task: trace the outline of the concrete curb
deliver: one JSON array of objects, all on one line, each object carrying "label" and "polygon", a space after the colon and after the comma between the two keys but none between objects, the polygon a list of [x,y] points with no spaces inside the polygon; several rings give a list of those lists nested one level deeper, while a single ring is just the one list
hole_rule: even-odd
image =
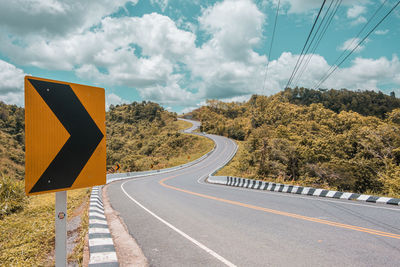
[{"label": "concrete curb", "polygon": [[388,204],[393,205],[400,205],[400,199],[394,198],[383,197],[353,193],[336,191],[306,187],[289,185],[277,183],[267,182],[259,180],[249,179],[236,177],[226,176],[209,176],[207,180],[209,183],[246,188],[260,190],[266,190],[270,191],[314,196],[342,199],[362,201],[376,203]]},{"label": "concrete curb", "polygon": [[92,191],[90,199],[89,218],[89,267],[105,266],[119,266],[115,249],[113,241],[107,222],[104,212],[104,209],[102,199],[101,186],[92,187]]}]

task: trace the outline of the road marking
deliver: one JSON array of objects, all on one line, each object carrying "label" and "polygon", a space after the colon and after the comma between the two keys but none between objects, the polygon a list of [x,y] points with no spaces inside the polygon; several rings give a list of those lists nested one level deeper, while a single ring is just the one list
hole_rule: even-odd
[{"label": "road marking", "polygon": [[[346,202],[333,199],[331,200],[329,199],[317,198],[314,196],[306,196],[294,194],[287,193],[283,194],[280,193],[282,192],[277,192],[266,190],[257,190],[240,187],[225,186],[226,189],[238,191],[246,191],[254,193],[264,194],[268,194],[280,197],[284,197],[297,198],[308,200],[316,201],[329,202],[339,204],[350,205],[366,207],[368,208],[383,209],[391,210],[400,211],[400,209],[398,208],[383,207],[379,206],[373,204],[369,205],[358,203],[352,203],[348,200],[346,200]],[[201,176],[197,181],[199,184],[207,186],[221,187],[221,185],[217,184],[206,183],[202,181],[205,177],[206,176]]]},{"label": "road marking", "polygon": [[196,240],[177,228],[157,215],[148,209],[128,194],[124,188],[125,183],[129,182],[130,181],[125,181],[127,182],[122,183],[121,186],[122,191],[135,203],[154,217],[160,221],[179,234],[205,251],[226,265],[232,267],[236,267],[236,265],[235,265],[214,251],[210,249],[204,245],[200,242]]},{"label": "road marking", "polygon": [[300,215],[298,214],[280,211],[248,204],[216,197],[199,193],[194,192],[165,184],[164,182],[177,176],[178,175],[167,177],[159,181],[159,184],[167,188],[182,192],[200,197],[230,204],[247,208],[284,216],[303,220],[333,226],[371,234],[381,236],[393,238],[400,239],[400,235],[362,227],[340,223],[322,219]]}]

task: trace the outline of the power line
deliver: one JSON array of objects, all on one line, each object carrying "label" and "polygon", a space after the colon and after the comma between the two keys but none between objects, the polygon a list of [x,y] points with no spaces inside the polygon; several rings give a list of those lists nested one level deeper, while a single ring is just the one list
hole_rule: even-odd
[{"label": "power line", "polygon": [[400,1],[398,1],[388,13],[375,25],[361,41],[353,48],[339,64],[335,66],[335,68],[322,78],[315,88],[317,88],[325,82],[348,57],[365,41],[368,37],[391,13],[400,3]]},{"label": "power line", "polygon": [[320,15],[323,8],[326,2],[326,0],[324,0],[319,11],[317,16],[312,27],[305,43],[302,50],[300,55],[298,59],[290,77],[285,88],[289,88],[288,87],[292,81],[293,78],[298,69],[298,65],[301,57],[302,57],[305,47],[306,47],[312,33]]},{"label": "power line", "polygon": [[[319,32],[320,29],[323,24],[324,26],[325,19],[327,18],[327,14],[328,14],[331,8],[334,1],[335,0],[331,0],[330,4],[327,9],[322,18],[322,19],[313,36],[310,43],[309,43],[307,48],[302,59],[299,64],[299,70],[300,70],[299,74],[293,83],[297,85],[300,80],[300,79],[304,72],[312,55],[313,54],[308,54],[308,52],[310,48],[314,43],[315,45],[314,41]],[[305,64],[303,64],[303,60],[305,59]]]},{"label": "power line", "polygon": [[275,19],[273,30],[271,41],[270,47],[268,55],[268,62],[267,62],[265,74],[264,79],[262,92],[264,92],[265,88],[266,79],[267,79],[268,68],[271,57],[272,48],[275,34],[276,27],[277,23],[278,15],[280,7],[280,0],[278,2],[278,4]]},{"label": "power line", "polygon": [[[380,6],[368,20],[367,22],[353,39],[347,46],[340,55],[335,61],[329,69],[325,73],[322,77],[323,77],[329,73],[340,60],[345,54],[348,50],[349,51],[354,42],[358,39],[359,36],[369,24],[381,9],[385,4],[388,1],[386,0],[380,5]],[[315,89],[317,88],[319,83],[322,79],[314,86],[314,90]]]},{"label": "power line", "polygon": [[296,88],[303,74],[307,68],[314,54],[322,39],[330,25],[340,6],[342,2],[342,0],[335,0],[335,5],[327,20],[327,21],[323,27],[322,31],[320,32],[316,42],[315,42],[313,47],[311,51],[306,60],[306,62],[303,66],[298,77],[296,83],[295,81],[296,87],[295,85]]},{"label": "power line", "polygon": [[320,84],[320,83],[325,76],[332,70],[341,59],[351,48],[353,44],[358,38],[360,35],[370,23],[382,8],[386,3],[389,0],[385,0],[380,6],[371,16],[366,23],[352,40],[345,48],[343,51],[328,70],[324,73],[321,79],[316,84],[316,85],[312,88],[317,89]]}]

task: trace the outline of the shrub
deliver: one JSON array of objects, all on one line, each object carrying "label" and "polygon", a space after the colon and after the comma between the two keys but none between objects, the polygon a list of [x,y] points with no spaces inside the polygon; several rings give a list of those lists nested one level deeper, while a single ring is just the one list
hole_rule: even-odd
[{"label": "shrub", "polygon": [[2,174],[0,180],[0,220],[4,216],[14,213],[18,211],[22,210],[26,203],[26,199],[24,189],[24,185],[22,181],[18,181]]}]

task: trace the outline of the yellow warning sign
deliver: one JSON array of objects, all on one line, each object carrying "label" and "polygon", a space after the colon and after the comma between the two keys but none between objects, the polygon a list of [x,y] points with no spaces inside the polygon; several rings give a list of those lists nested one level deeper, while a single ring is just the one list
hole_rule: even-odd
[{"label": "yellow warning sign", "polygon": [[25,144],[26,153],[25,160],[25,192],[29,195],[68,190],[106,184],[106,155],[105,124],[105,92],[102,88],[26,76],[25,81]]}]

